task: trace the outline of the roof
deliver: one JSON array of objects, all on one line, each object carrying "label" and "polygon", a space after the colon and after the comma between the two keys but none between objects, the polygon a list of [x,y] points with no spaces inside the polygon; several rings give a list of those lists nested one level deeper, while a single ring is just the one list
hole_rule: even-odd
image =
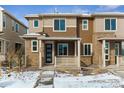
[{"label": "roof", "polygon": [[28,19],[28,18],[32,18],[35,17],[33,18],[38,17],[91,17],[91,14],[81,14],[67,13],[49,13],[45,14],[29,14],[24,17]]},{"label": "roof", "polygon": [[93,16],[124,16],[124,12],[98,12],[100,13],[95,13],[91,15]]},{"label": "roof", "polygon": [[124,40],[124,37],[113,37],[111,38],[100,38],[97,40]]},{"label": "roof", "polygon": [[14,19],[22,25],[27,28],[28,28],[26,25],[19,20],[14,16],[4,9],[5,8],[0,7],[0,11],[4,12],[5,13]]}]

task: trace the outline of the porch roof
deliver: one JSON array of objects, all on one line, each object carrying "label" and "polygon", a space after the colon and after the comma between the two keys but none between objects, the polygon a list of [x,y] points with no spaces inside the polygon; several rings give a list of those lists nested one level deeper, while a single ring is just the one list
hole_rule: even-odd
[{"label": "porch roof", "polygon": [[97,40],[116,40],[114,41],[119,40],[124,40],[124,37],[114,37],[110,38],[100,38]]},{"label": "porch roof", "polygon": [[81,40],[81,38],[73,37],[37,37],[37,39],[46,40]]}]

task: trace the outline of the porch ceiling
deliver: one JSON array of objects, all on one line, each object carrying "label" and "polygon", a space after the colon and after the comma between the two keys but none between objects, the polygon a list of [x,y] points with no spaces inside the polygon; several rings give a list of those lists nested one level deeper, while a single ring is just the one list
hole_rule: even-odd
[{"label": "porch ceiling", "polygon": [[37,37],[38,39],[45,40],[81,40],[81,38],[73,37]]}]

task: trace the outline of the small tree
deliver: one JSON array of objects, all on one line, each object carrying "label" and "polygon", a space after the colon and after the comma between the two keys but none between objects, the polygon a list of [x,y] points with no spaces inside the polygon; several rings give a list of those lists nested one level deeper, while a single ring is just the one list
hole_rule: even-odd
[{"label": "small tree", "polygon": [[22,48],[20,48],[16,53],[17,58],[17,62],[19,69],[20,72],[21,68],[22,64],[23,66],[22,62],[25,61],[23,59],[24,55],[23,57],[24,53],[24,49]]},{"label": "small tree", "polygon": [[9,68],[10,69],[14,68],[15,66],[17,69],[17,66],[20,72],[23,60],[24,51],[23,48],[20,48],[20,49],[16,51],[12,49],[11,49],[7,52],[6,57]]}]

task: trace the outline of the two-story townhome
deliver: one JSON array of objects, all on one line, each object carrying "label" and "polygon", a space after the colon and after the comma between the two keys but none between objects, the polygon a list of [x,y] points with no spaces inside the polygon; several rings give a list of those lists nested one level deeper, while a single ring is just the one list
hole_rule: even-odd
[{"label": "two-story townhome", "polygon": [[84,65],[88,65],[92,63],[91,61],[92,59],[92,40],[93,22],[93,18],[89,15],[69,14],[31,14],[24,17],[28,20],[29,24],[29,33],[22,36],[25,40],[25,56],[26,62],[25,60],[26,66],[29,66],[42,68],[43,66],[52,65],[56,67],[57,68],[66,67],[75,69],[79,69],[81,65],[81,63]]},{"label": "two-story townhome", "polygon": [[0,61],[5,61],[5,56],[8,50],[11,50],[16,51],[22,47],[20,46],[24,46],[24,41],[21,37],[20,39],[20,35],[22,35],[26,33],[26,31],[27,27],[21,22],[12,15],[2,8],[0,6]]},{"label": "two-story townhome", "polygon": [[124,13],[119,13],[114,12],[114,13],[109,12],[107,13],[99,13],[93,14],[94,19],[94,23],[93,38],[93,47],[94,45],[93,52],[93,60],[94,64],[100,65],[98,66],[100,67],[104,67],[112,65],[115,66],[120,66],[124,64],[124,25],[123,27],[124,21]]}]

